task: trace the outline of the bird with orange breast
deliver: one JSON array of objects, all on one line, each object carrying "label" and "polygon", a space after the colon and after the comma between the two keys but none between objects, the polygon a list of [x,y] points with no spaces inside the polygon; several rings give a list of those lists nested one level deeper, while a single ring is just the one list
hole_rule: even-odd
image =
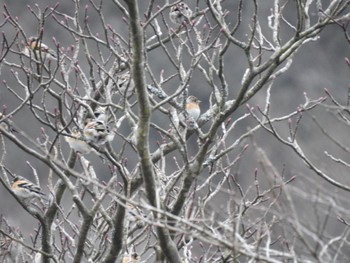
[{"label": "bird with orange breast", "polygon": [[45,195],[41,190],[41,188],[30,181],[21,176],[16,176],[13,180],[11,185],[11,189],[15,194],[16,195],[24,201],[29,202],[35,199],[42,199],[46,196]]},{"label": "bird with orange breast", "polygon": [[199,105],[201,101],[196,97],[192,95],[190,95],[186,100],[186,111],[189,117],[193,118],[194,121],[197,121],[200,115],[201,111],[200,112],[200,107]]},{"label": "bird with orange breast", "polygon": [[55,51],[51,49],[38,38],[36,37],[30,37],[28,43],[26,43],[24,50],[25,55],[41,62],[44,62],[46,59],[57,60],[57,55]]},{"label": "bird with orange breast", "polygon": [[200,108],[200,103],[201,101],[196,97],[192,95],[191,95],[187,97],[186,101],[185,112],[180,113],[179,115],[179,119],[182,124],[188,129],[192,130],[197,128],[198,127],[197,122],[200,116],[201,111]]}]

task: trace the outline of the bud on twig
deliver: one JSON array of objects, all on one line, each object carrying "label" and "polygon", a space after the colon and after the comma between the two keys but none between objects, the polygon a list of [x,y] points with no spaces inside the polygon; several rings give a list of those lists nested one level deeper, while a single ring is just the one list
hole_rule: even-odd
[{"label": "bud on twig", "polygon": [[345,61],[348,66],[350,67],[350,62],[348,58],[346,57],[345,56]]}]

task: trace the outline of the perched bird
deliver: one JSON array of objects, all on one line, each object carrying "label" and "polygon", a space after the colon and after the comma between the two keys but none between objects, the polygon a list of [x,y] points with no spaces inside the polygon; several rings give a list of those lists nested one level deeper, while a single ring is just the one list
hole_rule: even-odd
[{"label": "perched bird", "polygon": [[142,210],[136,206],[129,204],[127,204],[128,214],[128,220],[131,222],[135,222],[137,227],[140,228],[141,228],[144,226],[144,222],[142,220],[145,216]]},{"label": "perched bird", "polygon": [[109,129],[108,125],[107,125],[103,122],[95,119],[95,120],[88,119],[86,122],[83,132],[85,140],[89,143],[94,143],[99,146],[100,146],[108,142],[112,141],[114,137],[114,133],[112,133]]},{"label": "perched bird", "polygon": [[190,21],[190,19],[192,15],[192,10],[190,9],[186,3],[182,2],[179,3],[171,7],[170,10],[169,16],[171,21],[176,24],[182,24],[185,20],[186,22]]},{"label": "perched bird", "polygon": [[139,261],[139,257],[137,253],[131,253],[133,254],[125,255],[123,258],[122,263],[138,263]]},{"label": "perched bird", "polygon": [[107,107],[97,106],[94,112],[94,115],[95,119],[104,123],[107,123],[108,118],[106,108]]},{"label": "perched bird", "polygon": [[65,136],[65,139],[66,141],[69,145],[71,149],[82,154],[87,154],[91,152],[92,148],[84,140],[84,138],[79,130],[75,127],[74,127],[71,132],[70,136]]},{"label": "perched bird", "polygon": [[192,95],[191,95],[187,97],[186,101],[185,112],[181,112],[178,116],[178,119],[182,125],[183,126],[184,126],[188,129],[196,129],[197,126],[198,128],[197,121],[200,115],[200,107],[199,105],[201,101],[196,97]]},{"label": "perched bird", "polygon": [[117,78],[116,82],[118,91],[123,97],[128,97],[134,94],[135,92],[135,86],[134,82],[132,78],[130,78],[130,72],[128,71],[124,73],[118,75]]},{"label": "perched bird", "polygon": [[40,199],[44,198],[45,194],[41,191],[40,187],[34,184],[28,180],[20,176],[16,176],[13,181],[11,185],[12,190],[16,195],[22,199],[27,200]]},{"label": "perched bird", "polygon": [[39,61],[45,61],[46,59],[50,59],[57,60],[57,56],[56,52],[43,43],[42,43],[40,39],[36,37],[30,37],[28,42],[25,46],[24,50],[24,54],[29,57],[31,57]]},{"label": "perched bird", "polygon": [[107,123],[108,119],[107,111],[107,107],[101,106],[96,106],[96,108],[92,111],[91,111],[87,109],[82,110],[79,114],[81,115],[76,119],[80,120],[84,120],[85,125],[88,121],[94,120],[97,120],[103,122],[103,123]]},{"label": "perched bird", "polygon": [[188,117],[192,117],[194,121],[197,121],[200,115],[200,107],[199,105],[201,101],[196,97],[192,95],[190,95],[186,100],[186,111],[188,115]]}]

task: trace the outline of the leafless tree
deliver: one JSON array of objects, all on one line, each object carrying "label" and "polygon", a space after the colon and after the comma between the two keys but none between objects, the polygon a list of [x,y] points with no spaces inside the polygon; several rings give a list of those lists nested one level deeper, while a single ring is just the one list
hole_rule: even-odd
[{"label": "leafless tree", "polygon": [[[344,43],[348,40],[347,25],[350,15],[347,0],[231,1],[215,0],[182,2],[178,1],[91,0],[85,5],[82,0],[67,1],[69,11],[58,4],[52,6],[28,5],[26,14],[37,31],[33,37],[7,5],[3,6],[4,17],[0,24],[3,31],[0,58],[2,84],[0,97],[5,103],[0,119],[1,149],[0,161],[2,185],[24,209],[23,218],[32,217],[39,223],[27,237],[20,225],[13,225],[4,213],[0,220],[1,258],[2,262],[145,262],[349,262],[349,222],[346,216],[348,201],[341,193],[349,194],[350,186],[325,168],[323,161],[314,159],[299,141],[306,115],[325,110],[345,126],[349,126],[349,103],[327,91],[324,96],[313,98],[306,93],[296,109],[285,113],[272,112],[272,92],[279,88],[278,80],[289,72],[295,56],[304,45],[318,41],[322,31],[329,26],[335,26],[338,35],[345,33]],[[288,147],[304,168],[309,169],[322,180],[314,182],[306,176],[297,176],[279,165],[256,140],[256,132],[265,131],[282,147]],[[312,117],[317,131],[328,139],[334,147],[348,154],[350,149],[323,128],[317,117]],[[230,75],[235,70],[226,64],[240,55],[244,59],[240,85],[232,85]],[[185,107],[190,95],[198,97],[207,108],[198,119]],[[344,155],[336,156],[334,152],[326,151],[325,162],[350,169]],[[15,166],[28,166],[31,173],[13,183]],[[326,232],[328,225],[335,221],[342,226],[341,231]],[[16,161],[16,154],[31,156],[26,164]],[[53,37],[48,28],[57,26],[62,33]],[[249,167],[245,170],[248,181],[240,180],[241,166]],[[260,106],[252,106],[251,100],[258,96],[262,98]],[[306,202],[306,212],[298,209],[296,202]],[[299,185],[313,185],[309,192]],[[324,184],[336,190],[332,194]],[[313,210],[312,216],[302,216]]]}]

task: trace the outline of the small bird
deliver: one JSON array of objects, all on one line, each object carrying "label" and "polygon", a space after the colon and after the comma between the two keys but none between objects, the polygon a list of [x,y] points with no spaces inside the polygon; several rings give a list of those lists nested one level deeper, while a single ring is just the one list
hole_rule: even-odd
[{"label": "small bird", "polygon": [[170,10],[169,16],[171,21],[176,24],[182,24],[184,21],[189,22],[192,15],[192,11],[188,6],[186,3],[182,2],[179,3],[171,7]]},{"label": "small bird", "polygon": [[117,78],[116,85],[117,83],[117,88],[120,94],[124,97],[128,97],[134,94],[135,92],[135,86],[134,82],[132,78],[130,78],[130,72],[128,71],[124,73],[118,75]]},{"label": "small bird", "polygon": [[112,141],[114,137],[114,133],[112,133],[109,129],[108,124],[107,126],[104,122],[97,120],[86,119],[86,123],[83,132],[85,140],[89,143],[94,143],[99,146],[100,146],[108,142]]},{"label": "small bird", "polygon": [[40,187],[34,184],[28,180],[20,176],[16,176],[13,181],[11,185],[11,188],[14,193],[20,198],[25,200],[42,199],[45,197],[45,194],[42,192]]},{"label": "small bird", "polygon": [[95,119],[104,123],[107,123],[108,118],[107,114],[106,107],[101,106],[97,106],[94,112],[94,115]]},{"label": "small bird", "polygon": [[197,121],[200,115],[200,107],[199,105],[201,101],[196,97],[192,95],[190,95],[186,100],[186,111],[189,117],[192,117],[194,121]]},{"label": "small bird", "polygon": [[140,228],[142,228],[143,227],[145,223],[142,220],[145,216],[142,210],[136,206],[129,204],[127,204],[128,214],[128,220],[131,222],[135,222],[137,227]]},{"label": "small bird", "polygon": [[185,112],[182,112],[178,115],[180,123],[188,129],[192,130],[197,128],[198,127],[197,122],[198,119],[200,115],[200,107],[199,105],[201,101],[196,97],[192,95],[191,95],[187,97],[186,101]]},{"label": "small bird", "polygon": [[46,59],[50,59],[57,60],[57,56],[56,52],[43,43],[42,43],[40,39],[36,37],[30,37],[28,42],[25,46],[24,50],[24,54],[29,57],[31,57],[39,61],[45,61]]},{"label": "small bird", "polygon": [[200,110],[199,104],[202,102],[196,97],[192,95],[191,95],[187,97],[186,102],[186,112],[181,112],[179,115],[179,121],[189,129],[195,129],[197,126],[197,121],[201,113],[201,108]]},{"label": "small bird", "polygon": [[139,261],[139,257],[137,253],[131,253],[133,254],[125,255],[123,258],[122,263],[138,263]]},{"label": "small bird", "polygon": [[71,132],[70,136],[65,136],[65,139],[66,141],[69,145],[71,149],[82,154],[87,154],[91,152],[92,148],[89,144],[85,142],[83,137],[80,131],[75,127],[74,127]]}]

